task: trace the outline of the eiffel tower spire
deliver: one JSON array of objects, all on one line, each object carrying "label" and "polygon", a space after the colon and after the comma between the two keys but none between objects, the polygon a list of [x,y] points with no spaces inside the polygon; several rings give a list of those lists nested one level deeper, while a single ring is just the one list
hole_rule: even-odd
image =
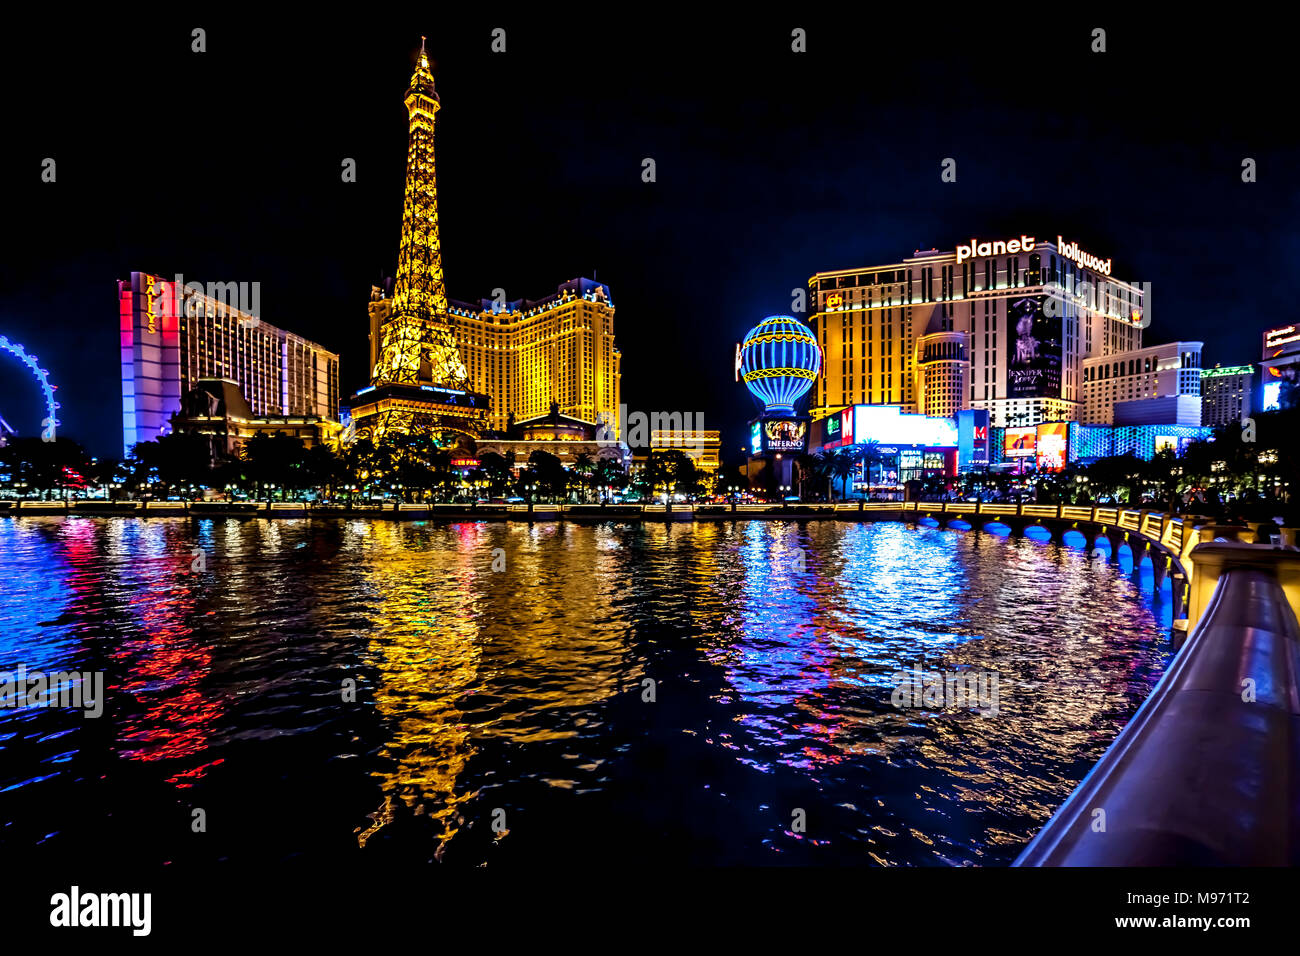
[{"label": "eiffel tower spire", "polygon": [[464,389],[468,378],[448,322],[448,304],[443,273],[437,213],[437,189],[434,148],[435,117],[440,104],[423,38],[421,48],[405,98],[409,124],[408,150],[401,238],[391,314],[381,329],[379,356],[373,375],[375,383],[430,384]]}]

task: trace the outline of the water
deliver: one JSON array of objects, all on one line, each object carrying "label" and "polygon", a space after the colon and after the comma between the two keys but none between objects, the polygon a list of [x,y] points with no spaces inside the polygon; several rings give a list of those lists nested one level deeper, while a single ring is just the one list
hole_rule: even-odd
[{"label": "water", "polygon": [[[105,715],[93,720],[72,709],[0,709],[0,845],[8,858],[43,862],[89,852],[128,864],[438,859],[444,866],[534,866],[557,862],[684,864],[995,865],[1008,864],[1105,750],[1159,678],[1168,660],[1169,597],[1139,590],[1123,571],[1066,545],[888,523],[514,524],[289,520],[0,519],[0,669],[105,671],[108,690]],[[929,670],[997,672],[999,711],[896,709],[890,702],[896,671],[917,664]],[[206,571],[190,570],[201,547]]]}]

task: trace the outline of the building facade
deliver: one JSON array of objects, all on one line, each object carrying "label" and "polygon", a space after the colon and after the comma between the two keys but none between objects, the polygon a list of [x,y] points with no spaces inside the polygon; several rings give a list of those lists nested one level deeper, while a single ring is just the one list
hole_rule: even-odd
[{"label": "building facade", "polygon": [[1252,414],[1255,370],[1253,365],[1232,367],[1217,367],[1201,371],[1202,416],[1201,425],[1216,427],[1239,423]]},{"label": "building facade", "polygon": [[531,454],[537,450],[555,456],[565,468],[573,468],[584,457],[593,464],[606,460],[613,461],[626,471],[631,466],[632,456],[626,444],[621,441],[604,437],[603,430],[593,421],[579,419],[563,414],[557,403],[552,403],[546,414],[517,421],[510,420],[500,436],[484,436],[476,442],[477,455],[495,453],[514,461],[516,473],[527,463]]},{"label": "building facade", "polygon": [[937,332],[921,337],[918,342],[916,379],[919,411],[923,415],[952,417],[964,408],[968,391],[970,367],[970,334],[965,332]]},{"label": "building facade", "polygon": [[167,280],[149,273],[133,272],[128,280],[118,280],[124,455],[138,442],[152,440],[171,431],[171,418],[181,410],[181,400],[202,379],[219,379],[237,383],[254,417],[277,416],[338,421],[339,356],[311,341],[278,328],[231,302],[238,296],[182,279]]},{"label": "building facade", "polygon": [[[1090,424],[1140,424],[1136,417],[1145,417],[1148,421],[1200,425],[1202,342],[1173,342],[1084,360],[1083,365],[1083,405],[1081,421]],[[1126,421],[1117,420],[1118,405],[1124,405]],[[1159,418],[1163,415],[1179,414],[1179,418]],[[1142,402],[1154,403],[1141,407]]]},{"label": "building facade", "polygon": [[[649,453],[664,452],[674,450],[682,451],[693,463],[696,467],[711,474],[716,474],[720,466],[721,430],[693,430],[655,430],[651,432]],[[639,453],[638,458],[649,457]]]},{"label": "building facade", "polygon": [[[477,305],[450,300],[447,320],[465,368],[469,390],[489,396],[491,404],[485,426],[489,431],[504,432],[510,419],[523,420],[546,414],[554,401],[564,415],[608,425],[620,439],[618,411],[621,399],[621,356],[614,336],[614,309],[608,286],[591,279],[580,278],[561,284],[555,294],[538,300],[517,300],[499,304],[491,300],[481,300]],[[392,309],[392,299],[380,297],[371,302],[371,363],[375,363],[379,329]]]},{"label": "building facade", "polygon": [[[992,424],[999,427],[1078,418],[1082,401],[1082,361],[1141,347],[1143,290],[1110,277],[1111,263],[1079,252],[1075,244],[1020,237],[992,242],[973,241],[950,252],[924,251],[895,264],[816,273],[809,281],[813,315],[810,323],[826,359],[811,402],[814,419],[854,404],[898,405],[911,414],[953,405],[952,388],[961,388],[960,407],[988,410]],[[945,353],[965,341],[964,371]]]},{"label": "building facade", "polygon": [[1269,411],[1300,404],[1300,395],[1296,392],[1300,383],[1300,328],[1294,325],[1289,325],[1268,330],[1264,333],[1260,367],[1260,411]]},{"label": "building facade", "polygon": [[259,435],[273,436],[278,435],[299,439],[307,449],[337,441],[342,426],[338,421],[320,416],[257,414],[252,410],[237,382],[205,377],[197,381],[182,397],[180,411],[171,421],[176,431],[207,438],[211,450],[210,459],[212,465],[237,457],[249,441]]}]

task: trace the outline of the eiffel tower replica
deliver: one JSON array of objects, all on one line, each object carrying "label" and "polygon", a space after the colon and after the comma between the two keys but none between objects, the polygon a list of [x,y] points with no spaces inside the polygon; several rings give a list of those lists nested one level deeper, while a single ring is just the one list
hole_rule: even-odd
[{"label": "eiffel tower replica", "polygon": [[422,38],[419,59],[404,100],[410,118],[404,206],[398,265],[390,311],[379,326],[377,356],[369,385],[352,396],[352,435],[377,442],[395,434],[427,434],[443,447],[471,445],[485,427],[490,397],[468,390],[468,376],[450,325],[439,238],[434,145],[435,116],[441,105]]}]

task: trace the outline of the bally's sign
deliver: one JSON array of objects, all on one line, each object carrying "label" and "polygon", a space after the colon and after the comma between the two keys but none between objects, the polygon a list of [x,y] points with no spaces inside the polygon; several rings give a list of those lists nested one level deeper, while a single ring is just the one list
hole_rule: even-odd
[{"label": "bally's sign", "polygon": [[[1021,235],[1017,238],[986,242],[972,238],[969,244],[958,245],[956,250],[957,264],[972,258],[1012,254],[1033,250],[1036,237]],[[1059,253],[1063,258],[1073,261],[1081,267],[1106,275],[1111,275],[1113,260],[1099,258],[1081,250],[1077,242],[1066,243],[1059,234],[1056,245]]]}]

